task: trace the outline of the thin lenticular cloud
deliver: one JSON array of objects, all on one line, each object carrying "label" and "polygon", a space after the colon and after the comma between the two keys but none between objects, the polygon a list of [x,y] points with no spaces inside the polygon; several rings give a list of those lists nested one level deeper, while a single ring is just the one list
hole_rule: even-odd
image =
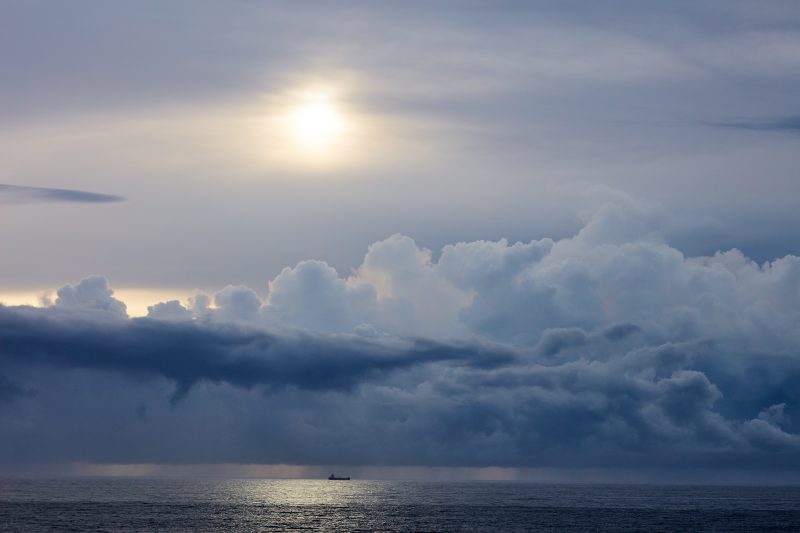
[{"label": "thin lenticular cloud", "polygon": [[758,131],[771,131],[795,133],[800,133],[800,115],[796,115],[776,119],[766,120],[745,120],[719,123],[715,125],[731,128]]},{"label": "thin lenticular cloud", "polygon": [[0,184],[0,203],[11,204],[44,203],[55,202],[78,203],[108,203],[122,201],[126,199],[120,196],[68,189],[34,187]]}]

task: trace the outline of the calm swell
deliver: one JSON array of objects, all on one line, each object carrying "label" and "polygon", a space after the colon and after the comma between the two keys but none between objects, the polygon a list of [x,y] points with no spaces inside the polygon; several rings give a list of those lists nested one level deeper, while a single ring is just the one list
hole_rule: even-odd
[{"label": "calm swell", "polygon": [[292,531],[301,530],[324,531],[626,531],[630,530],[685,531],[800,531],[800,487],[727,487],[604,485],[558,485],[494,482],[449,483],[445,482],[373,481],[334,482],[309,480],[192,480],[83,478],[50,480],[0,480],[0,531]]}]

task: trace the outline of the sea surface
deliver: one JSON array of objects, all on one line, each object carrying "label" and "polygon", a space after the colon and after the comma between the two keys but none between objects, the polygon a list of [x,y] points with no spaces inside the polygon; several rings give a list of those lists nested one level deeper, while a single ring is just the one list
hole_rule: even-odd
[{"label": "sea surface", "polygon": [[449,482],[285,480],[188,480],[125,478],[80,478],[49,480],[0,480],[0,531],[364,531],[680,531],[800,531],[800,487],[726,487],[622,485],[555,485],[509,482]]}]

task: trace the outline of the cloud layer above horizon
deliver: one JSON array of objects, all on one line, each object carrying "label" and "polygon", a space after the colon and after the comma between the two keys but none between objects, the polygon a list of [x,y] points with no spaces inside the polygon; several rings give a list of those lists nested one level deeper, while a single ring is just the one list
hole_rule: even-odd
[{"label": "cloud layer above horizon", "polygon": [[273,277],[265,300],[246,286],[229,286],[214,294],[154,304],[145,318],[129,318],[103,277],[95,276],[61,288],[47,307],[0,307],[0,461],[195,462],[465,466],[667,467],[800,468],[800,429],[796,423],[800,402],[800,257],[786,256],[759,265],[736,250],[690,258],[664,242],[669,218],[653,207],[621,195],[587,214],[583,228],[573,237],[510,243],[504,240],[454,243],[433,254],[402,234],[371,244],[360,266],[345,278],[323,261],[305,260]]}]

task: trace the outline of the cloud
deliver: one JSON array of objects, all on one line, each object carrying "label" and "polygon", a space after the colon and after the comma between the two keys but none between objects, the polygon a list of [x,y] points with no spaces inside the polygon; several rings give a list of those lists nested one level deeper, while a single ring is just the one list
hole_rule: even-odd
[{"label": "cloud", "polygon": [[[70,368],[98,369],[168,378],[178,385],[177,398],[201,381],[220,382],[247,388],[258,385],[283,387],[292,386],[314,390],[350,389],[372,372],[389,371],[430,362],[449,360],[479,367],[489,367],[508,362],[513,358],[513,351],[497,348],[493,351],[478,344],[445,344],[421,340],[392,344],[377,343],[360,337],[332,338],[308,334],[278,335],[236,325],[201,322],[142,319],[127,319],[116,309],[95,306],[91,301],[86,309],[108,313],[105,319],[66,312],[80,307],[66,307],[60,299],[53,308],[45,309],[0,307],[0,336],[3,340],[2,361],[14,364],[42,364]],[[82,282],[76,286],[80,290],[89,285],[105,285],[92,277],[90,283]]]},{"label": "cloud", "polygon": [[18,396],[31,396],[35,394],[33,391],[23,388],[17,383],[11,380],[0,373],[0,402],[9,402]]},{"label": "cloud", "polygon": [[250,321],[256,318],[261,307],[261,301],[256,293],[252,290],[244,286],[229,286],[215,294],[214,299],[218,314],[222,320],[233,321]]},{"label": "cloud", "polygon": [[57,202],[84,203],[105,203],[122,201],[125,199],[119,196],[67,189],[31,187],[0,184],[0,203],[34,203]]},{"label": "cloud", "polygon": [[347,331],[375,314],[377,305],[377,297],[375,289],[369,285],[349,286],[346,280],[341,279],[333,268],[321,261],[302,261],[293,268],[286,268],[273,280],[269,284],[269,306],[264,310],[275,323],[311,329],[322,332]]},{"label": "cloud", "polygon": [[166,302],[162,302],[148,307],[148,313],[146,317],[163,320],[192,320],[192,314],[190,310],[186,308],[177,300],[171,300]]},{"label": "cloud", "polygon": [[367,324],[377,331],[395,335],[440,338],[468,338],[476,335],[522,347],[540,343],[547,330],[577,328],[593,331],[624,323],[647,337],[664,342],[708,337],[733,346],[743,344],[778,351],[794,350],[800,343],[800,335],[792,325],[800,321],[800,305],[795,297],[800,286],[800,258],[791,255],[758,264],[735,249],[708,256],[688,257],[666,242],[670,217],[647,205],[625,198],[607,203],[587,216],[585,225],[574,237],[510,243],[506,240],[463,242],[445,246],[437,256],[405,236],[395,235],[370,246],[360,266],[345,278],[323,261],[304,261],[284,270],[269,283],[269,291],[263,302],[252,289],[231,286],[214,296],[217,305],[194,313],[217,320],[236,320],[264,326],[298,328],[327,333],[347,333]]},{"label": "cloud", "polygon": [[[771,454],[780,453],[796,464],[800,445],[784,409],[796,403],[799,362],[745,355],[746,364],[779,377],[774,383],[748,383],[746,373],[735,377],[714,371],[713,363],[728,356],[711,342],[694,342],[626,346],[626,337],[636,333],[629,327],[582,333],[584,341],[563,346],[556,361],[546,343],[531,351],[475,340],[449,343],[388,337],[367,339],[354,335],[274,333],[238,325],[199,321],[169,321],[118,317],[101,321],[58,309],[0,308],[1,365],[4,373],[34,384],[35,396],[11,396],[0,418],[11,439],[0,446],[3,458],[31,457],[7,444],[32,437],[51,454],[78,453],[68,445],[62,451],[45,444],[70,420],[88,417],[93,434],[107,435],[122,423],[139,438],[156,439],[161,445],[148,444],[151,462],[200,460],[314,463],[363,461],[367,464],[612,466],[618,462],[656,466],[672,460],[685,466],[706,455],[723,462],[735,455],[745,465],[769,464]],[[82,459],[142,460],[142,456],[127,456],[131,445],[110,449],[93,442],[82,442]],[[62,406],[38,410],[23,430],[7,423],[17,409],[39,401],[44,407],[57,400]],[[224,420],[231,445],[209,448],[205,426],[218,427]],[[756,405],[765,390],[778,395],[783,402]],[[184,431],[205,435],[198,443],[186,441]],[[64,395],[71,381],[82,391],[74,396]],[[724,416],[726,397],[739,409]],[[92,403],[97,394],[106,399],[102,410]],[[71,376],[68,381],[47,379],[49,375]],[[171,384],[171,392],[160,387],[161,379]],[[102,392],[113,383],[114,395]]]},{"label": "cloud", "polygon": [[794,133],[800,132],[800,116],[788,116],[786,117],[769,120],[746,120],[720,123],[716,125],[731,128],[756,131],[768,131]]},{"label": "cloud", "polygon": [[449,244],[437,254],[398,234],[370,246],[361,265],[344,278],[323,261],[303,261],[272,279],[265,299],[246,286],[229,286],[214,295],[197,295],[186,306],[175,300],[150,306],[148,318],[129,318],[103,277],[92,277],[60,289],[55,303],[47,307],[0,307],[1,426],[8,437],[0,444],[0,459],[186,462],[248,462],[520,466],[772,468],[800,469],[800,333],[800,259],[791,255],[758,265],[737,250],[690,258],[664,243],[662,215],[650,206],[619,197],[587,215],[584,227],[572,237],[519,243],[480,241]]},{"label": "cloud", "polygon": [[74,285],[66,285],[58,289],[54,308],[78,311],[92,311],[103,312],[119,316],[127,316],[125,303],[113,297],[113,291],[108,286],[107,280],[100,276],[91,276]]}]

